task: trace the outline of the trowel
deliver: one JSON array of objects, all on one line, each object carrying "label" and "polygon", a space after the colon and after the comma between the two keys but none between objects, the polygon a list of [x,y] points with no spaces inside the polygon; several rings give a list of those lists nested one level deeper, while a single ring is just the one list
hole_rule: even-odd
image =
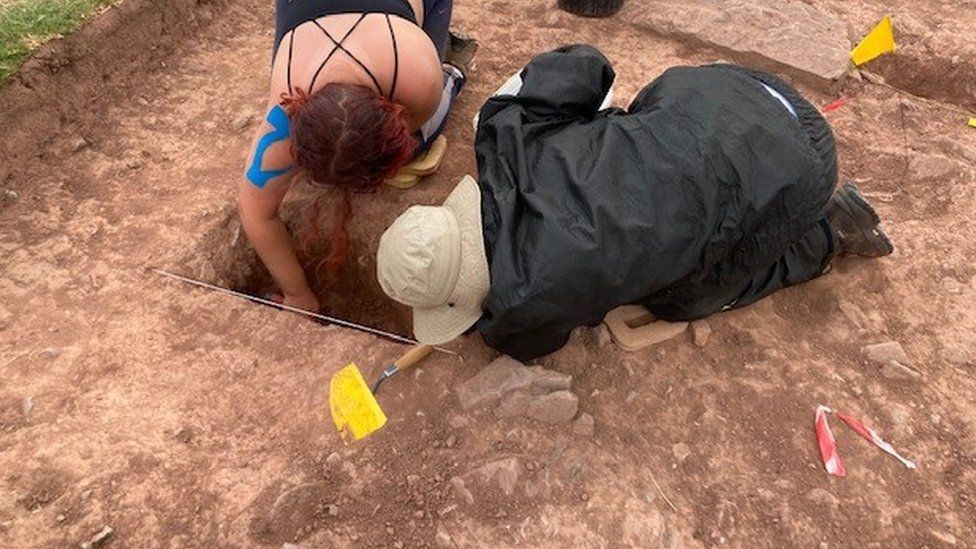
[{"label": "trowel", "polygon": [[417,345],[392,364],[386,368],[370,389],[356,364],[349,364],[334,375],[330,383],[329,403],[333,420],[344,443],[348,444],[353,441],[358,441],[385,426],[387,418],[377,400],[376,395],[384,381],[415,366],[432,353],[434,348],[428,345]]}]

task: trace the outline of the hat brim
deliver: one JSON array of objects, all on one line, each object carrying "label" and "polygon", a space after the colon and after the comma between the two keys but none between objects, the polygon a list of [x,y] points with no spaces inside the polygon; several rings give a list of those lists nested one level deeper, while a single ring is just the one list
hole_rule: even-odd
[{"label": "hat brim", "polygon": [[480,188],[472,177],[466,175],[443,204],[454,216],[457,221],[461,237],[460,266],[457,283],[448,304],[431,308],[414,308],[414,336],[423,344],[440,345],[460,336],[482,317],[482,304],[488,292],[490,281],[489,269],[485,250],[482,225]]}]

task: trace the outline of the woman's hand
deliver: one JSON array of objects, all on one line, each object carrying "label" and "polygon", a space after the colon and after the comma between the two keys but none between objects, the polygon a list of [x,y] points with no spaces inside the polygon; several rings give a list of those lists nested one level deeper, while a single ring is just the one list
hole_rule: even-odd
[{"label": "woman's hand", "polygon": [[282,303],[287,306],[296,308],[312,312],[318,313],[321,307],[317,297],[311,289],[307,289],[303,292],[298,294],[285,294],[284,299]]}]

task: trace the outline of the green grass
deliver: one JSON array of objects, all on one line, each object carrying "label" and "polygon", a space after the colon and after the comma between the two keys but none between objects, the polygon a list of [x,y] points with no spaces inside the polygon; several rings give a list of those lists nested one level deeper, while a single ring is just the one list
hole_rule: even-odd
[{"label": "green grass", "polygon": [[30,54],[46,41],[74,30],[88,17],[104,6],[111,4],[118,0],[0,0],[0,87],[4,84]]}]

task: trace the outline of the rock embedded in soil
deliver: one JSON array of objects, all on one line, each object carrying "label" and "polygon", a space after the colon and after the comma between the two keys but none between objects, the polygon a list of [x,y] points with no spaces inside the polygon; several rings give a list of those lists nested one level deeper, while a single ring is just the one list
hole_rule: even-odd
[{"label": "rock embedded in soil", "polygon": [[523,467],[519,459],[515,457],[510,457],[488,463],[476,469],[469,474],[470,477],[486,483],[493,481],[502,491],[506,496],[510,496],[514,493],[516,485],[523,471]]},{"label": "rock embedded in soil", "polygon": [[553,424],[569,422],[574,418],[578,410],[578,399],[576,395],[568,391],[557,391],[547,395],[536,398],[529,403],[525,415],[530,418],[545,423]]},{"label": "rock embedded in soil", "polygon": [[843,77],[850,67],[849,55],[852,45],[847,34],[847,26],[844,22],[800,0],[784,0],[772,3],[761,0],[666,0],[653,2],[629,1],[619,16],[636,27],[661,35],[688,39],[712,46],[736,62],[783,72],[824,89]]},{"label": "rock embedded in soil", "polygon": [[711,335],[712,330],[708,322],[704,320],[699,320],[691,323],[691,331],[694,344],[698,347],[705,347]]},{"label": "rock embedded in soil", "polygon": [[474,498],[472,493],[467,489],[465,481],[459,477],[453,477],[448,481],[456,497],[471,506],[474,502]]},{"label": "rock embedded in soil", "polygon": [[114,531],[111,527],[106,525],[90,539],[90,541],[83,543],[79,546],[83,549],[94,549],[100,547],[113,535]]},{"label": "rock embedded in soil", "polygon": [[897,362],[903,364],[910,364],[909,358],[899,343],[895,341],[890,341],[866,346],[862,350],[866,357],[875,362],[883,365],[887,365],[891,362]]},{"label": "rock embedded in soil", "polygon": [[435,536],[435,542],[438,547],[452,547],[454,544],[452,537],[448,533],[444,531],[439,529]]},{"label": "rock embedded in soil", "polygon": [[495,360],[473,377],[459,385],[456,390],[462,408],[469,410],[481,407],[493,407],[495,416],[504,418],[524,416],[545,423],[558,423],[571,421],[576,414],[578,407],[578,398],[569,390],[573,379],[570,375],[540,367],[528,367],[507,356]]},{"label": "rock embedded in soil", "polygon": [[682,442],[672,445],[672,452],[675,458],[679,463],[683,463],[691,454],[690,448],[688,444]]},{"label": "rock embedded in soil", "polygon": [[910,381],[921,377],[920,373],[896,361],[892,361],[881,368],[881,375],[887,379],[894,380]]}]

